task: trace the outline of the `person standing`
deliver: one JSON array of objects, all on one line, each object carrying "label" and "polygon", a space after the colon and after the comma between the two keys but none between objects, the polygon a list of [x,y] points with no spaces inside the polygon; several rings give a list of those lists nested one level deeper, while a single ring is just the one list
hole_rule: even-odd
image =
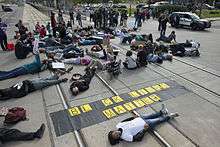
[{"label": "person standing", "polygon": [[82,27],[82,21],[81,14],[78,10],[77,14],[76,19],[77,20],[79,25]]},{"label": "person standing", "polygon": [[55,13],[51,12],[51,25],[53,33],[53,37],[57,38],[56,37],[56,27],[57,25],[55,17]]},{"label": "person standing", "polygon": [[69,13],[70,19],[71,24],[74,25],[74,13],[72,9],[71,9]]},{"label": "person standing", "polygon": [[1,17],[0,20],[0,42],[2,50],[5,51],[7,50],[7,37],[6,30],[7,26],[4,22],[3,24]]},{"label": "person standing", "polygon": [[165,36],[167,25],[168,20],[167,15],[164,14],[161,21],[161,31],[160,35],[163,36]]}]

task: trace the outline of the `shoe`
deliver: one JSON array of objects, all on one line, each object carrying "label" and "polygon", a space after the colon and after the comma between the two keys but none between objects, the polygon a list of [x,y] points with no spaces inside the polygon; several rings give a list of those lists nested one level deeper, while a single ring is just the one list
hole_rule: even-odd
[{"label": "shoe", "polygon": [[68,73],[73,70],[73,67],[71,67],[67,69],[66,72]]},{"label": "shoe", "polygon": [[45,130],[45,124],[42,124],[41,126],[34,134],[35,137],[40,139],[40,137],[41,139],[43,135]]},{"label": "shoe", "polygon": [[60,81],[64,82],[67,82],[68,80],[68,78],[65,78]]},{"label": "shoe", "polygon": [[162,109],[160,110],[163,115],[165,116],[169,114],[169,112],[167,108],[166,108],[164,104],[161,105]]},{"label": "shoe", "polygon": [[177,113],[170,113],[169,116],[171,119],[175,119],[174,118],[179,116],[179,114]]}]

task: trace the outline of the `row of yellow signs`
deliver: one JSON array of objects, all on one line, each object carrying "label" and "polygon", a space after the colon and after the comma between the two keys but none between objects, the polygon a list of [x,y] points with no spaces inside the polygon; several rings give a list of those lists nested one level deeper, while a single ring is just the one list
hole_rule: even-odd
[{"label": "row of yellow signs", "polygon": [[[146,105],[154,103],[155,101],[159,101],[161,99],[156,95],[154,94],[147,97],[141,99],[137,99],[131,102],[126,103],[122,105],[117,106],[113,108],[117,113],[117,114],[121,114],[126,112],[126,110],[130,111],[136,108],[136,106],[138,107],[142,107]],[[165,83],[161,83],[150,87],[148,87],[133,91],[129,93],[128,94],[133,98],[137,98],[139,97],[150,93],[151,94],[155,92],[169,88],[170,86]],[[82,111],[84,113],[85,113],[93,110],[90,104],[85,104],[80,106],[68,109],[69,114],[72,116],[80,115]],[[110,98],[106,98],[101,100],[102,104],[106,107],[115,104],[125,101],[119,96],[114,96]],[[116,116],[116,113],[111,109],[106,109],[108,110],[104,110],[103,113],[107,118],[110,118]],[[80,110],[81,108],[81,112]]]}]

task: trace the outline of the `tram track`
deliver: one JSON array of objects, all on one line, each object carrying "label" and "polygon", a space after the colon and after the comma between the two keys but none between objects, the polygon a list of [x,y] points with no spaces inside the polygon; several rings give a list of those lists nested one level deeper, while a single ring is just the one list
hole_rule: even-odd
[{"label": "tram track", "polygon": [[[61,85],[57,85],[57,89],[60,97],[62,101],[63,107],[66,109],[72,108],[71,107],[66,96],[65,95],[64,90],[63,90]],[[76,138],[78,145],[81,147],[87,146],[86,142],[83,137],[83,134],[79,131],[75,131],[73,132]],[[155,130],[154,132],[152,132],[154,136],[156,136],[162,146],[169,147],[171,146],[167,141],[160,136]],[[102,77],[96,73],[96,75],[100,80],[114,95],[118,95],[117,91],[112,88],[103,78],[102,80]],[[183,135],[185,137],[196,146],[199,146],[196,144],[191,140],[185,136]],[[140,115],[135,111],[131,112],[136,115]],[[152,110],[157,111],[154,109],[150,106]],[[174,127],[173,125],[174,129],[177,129]],[[182,134],[181,131],[180,133]],[[69,119],[71,119],[70,117]],[[178,129],[177,131],[179,131]],[[38,16],[39,18],[39,15]]]}]

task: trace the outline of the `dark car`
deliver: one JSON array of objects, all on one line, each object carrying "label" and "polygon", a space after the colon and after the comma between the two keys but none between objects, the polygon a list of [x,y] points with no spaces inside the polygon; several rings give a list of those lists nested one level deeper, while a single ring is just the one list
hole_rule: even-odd
[{"label": "dark car", "polygon": [[205,19],[200,19],[196,14],[188,12],[173,12],[169,17],[169,23],[170,23],[172,27],[176,27],[176,28],[180,27],[184,27],[191,28],[193,30],[203,30],[207,28],[210,28],[211,26],[211,22]]},{"label": "dark car", "polygon": [[2,5],[2,10],[5,12],[12,12],[13,10],[10,6],[6,5]]}]

